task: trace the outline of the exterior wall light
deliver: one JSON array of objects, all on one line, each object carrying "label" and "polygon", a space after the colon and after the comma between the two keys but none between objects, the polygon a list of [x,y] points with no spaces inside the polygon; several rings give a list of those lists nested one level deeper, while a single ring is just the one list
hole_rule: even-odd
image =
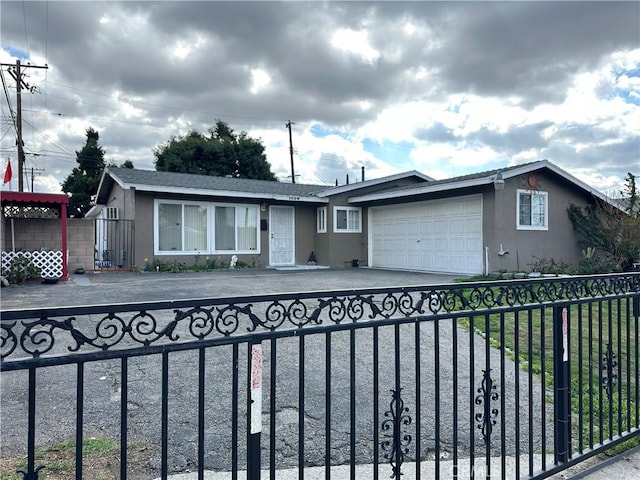
[{"label": "exterior wall light", "polygon": [[501,172],[498,172],[495,177],[494,180],[494,189],[497,190],[503,190],[505,185],[505,182],[502,176]]}]

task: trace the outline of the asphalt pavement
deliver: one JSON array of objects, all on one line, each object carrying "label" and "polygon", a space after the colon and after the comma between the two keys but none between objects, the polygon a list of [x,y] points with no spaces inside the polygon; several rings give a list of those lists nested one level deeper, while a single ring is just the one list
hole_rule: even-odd
[{"label": "asphalt pavement", "polygon": [[[38,283],[1,289],[1,310],[112,303],[129,303],[200,298],[214,298],[289,292],[314,292],[362,288],[406,286],[451,283],[457,276],[355,268],[341,270],[307,269],[279,271],[271,270],[244,270],[192,273],[109,272],[97,274],[72,275],[69,281],[51,285]],[[570,478],[592,480],[640,479],[640,450],[636,448],[608,460],[594,459],[550,478]],[[117,365],[106,364],[86,373],[86,377],[95,379],[89,386],[101,395],[113,399],[112,412],[100,412],[114,415],[117,422]],[[149,391],[130,399],[130,409],[134,411],[131,423],[135,425],[135,411],[147,404],[157,404],[158,392]],[[2,387],[4,391],[2,407],[6,414],[11,405],[7,400],[6,391],[19,391],[22,379],[16,379],[15,384],[3,377]],[[147,365],[140,363],[131,372],[129,381],[133,383],[147,379]],[[62,398],[50,411],[60,413],[66,403],[73,402],[73,394]],[[358,468],[358,478],[370,478],[369,467],[365,465]],[[281,471],[278,478],[297,478],[297,470]],[[349,473],[338,469],[331,478],[349,478]],[[215,479],[227,478],[225,474],[209,472],[206,478]],[[184,474],[175,476],[176,480],[195,477]],[[225,421],[211,428],[229,428]],[[104,423],[98,427],[107,430],[115,426]],[[189,463],[185,458],[182,466],[178,457],[177,470]],[[19,408],[25,398],[19,398],[16,403]],[[315,478],[311,468],[307,478]],[[423,472],[427,472],[431,466],[426,463]],[[403,478],[414,478],[409,471]],[[93,407],[88,401],[87,411]],[[94,410],[101,410],[96,403]],[[314,418],[304,420],[313,423]],[[46,437],[46,431],[38,434]],[[279,418],[286,420],[285,414]],[[46,390],[40,394],[46,396]]]}]

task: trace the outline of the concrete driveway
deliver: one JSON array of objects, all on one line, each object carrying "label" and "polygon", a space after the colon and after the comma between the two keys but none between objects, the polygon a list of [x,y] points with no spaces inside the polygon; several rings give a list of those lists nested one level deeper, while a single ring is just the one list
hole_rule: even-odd
[{"label": "concrete driveway", "polygon": [[67,306],[173,300],[184,299],[255,295],[274,293],[301,292],[399,286],[440,284],[449,283],[461,276],[357,268],[353,269],[247,270],[231,270],[191,273],[110,272],[93,274],[73,275],[69,281],[51,285],[36,283],[2,289],[1,310],[54,306]]}]

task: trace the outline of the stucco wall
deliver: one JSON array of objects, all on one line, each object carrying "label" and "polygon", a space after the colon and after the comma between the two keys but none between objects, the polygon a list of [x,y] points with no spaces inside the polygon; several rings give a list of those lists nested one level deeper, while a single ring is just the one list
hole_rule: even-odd
[{"label": "stucco wall", "polygon": [[[575,265],[580,260],[581,248],[566,211],[571,203],[583,206],[590,200],[587,195],[580,192],[563,179],[550,172],[540,171],[536,173],[537,189],[548,194],[548,230],[517,230],[517,189],[527,189],[526,178],[517,177],[506,180],[504,190],[496,191],[492,201],[485,201],[485,215],[493,218],[495,229],[485,229],[485,244],[489,249],[489,266],[491,271],[510,270],[531,271],[536,259],[553,259],[557,262],[562,262]],[[500,246],[510,253],[499,256]],[[494,212],[487,211],[493,206]]]},{"label": "stucco wall", "polygon": [[106,207],[116,207],[118,210],[118,218],[126,220],[135,220],[135,189],[125,190],[115,183],[113,188],[106,203]]},{"label": "stucco wall", "polygon": [[343,194],[330,197],[330,202],[327,206],[327,234],[316,234],[325,237],[316,245],[318,258],[320,264],[337,268],[350,267],[353,259],[359,260],[360,265],[365,265],[367,257],[366,248],[367,217],[368,215],[367,208],[361,208],[361,221],[362,233],[338,233],[334,232],[334,207],[338,206],[353,207],[358,207],[347,202],[351,193]]},{"label": "stucco wall", "polygon": [[[189,197],[189,201],[202,201],[206,202],[217,201],[225,203],[243,203],[264,205],[265,209],[259,208],[260,220],[267,222],[267,230],[260,229],[259,240],[259,253],[253,254],[237,254],[239,260],[250,265],[265,266],[270,265],[269,252],[269,206],[274,205],[295,206],[295,230],[296,236],[295,251],[297,264],[306,264],[310,254],[315,247],[315,239],[316,205],[295,204],[284,202],[269,202],[241,199],[231,200],[224,198],[215,198]],[[170,262],[177,261],[191,266],[196,260],[196,255],[154,255],[154,199],[154,195],[143,192],[136,192],[135,199],[135,264],[140,268],[144,268],[146,257],[151,264],[156,257],[164,262]],[[228,263],[232,254],[201,254],[197,260],[202,264],[206,255]],[[161,198],[184,200],[185,196],[174,196],[166,195]],[[113,191],[121,190],[113,196],[123,196],[124,192],[116,186]]]},{"label": "stucco wall", "polygon": [[295,263],[299,265],[307,264],[311,252],[315,250],[316,213],[316,206],[295,205]]},{"label": "stucco wall", "polygon": [[135,228],[134,232],[135,254],[135,265],[142,269],[145,264],[144,259],[147,258],[151,263],[154,258],[153,229],[153,196],[145,193],[138,192],[135,196]]}]

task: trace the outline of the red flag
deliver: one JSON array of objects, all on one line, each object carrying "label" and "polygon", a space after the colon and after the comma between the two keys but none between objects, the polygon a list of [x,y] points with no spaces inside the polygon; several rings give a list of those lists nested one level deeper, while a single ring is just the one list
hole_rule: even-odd
[{"label": "red flag", "polygon": [[11,181],[12,177],[12,171],[11,162],[9,161],[8,163],[5,171],[3,184],[5,184]]}]

